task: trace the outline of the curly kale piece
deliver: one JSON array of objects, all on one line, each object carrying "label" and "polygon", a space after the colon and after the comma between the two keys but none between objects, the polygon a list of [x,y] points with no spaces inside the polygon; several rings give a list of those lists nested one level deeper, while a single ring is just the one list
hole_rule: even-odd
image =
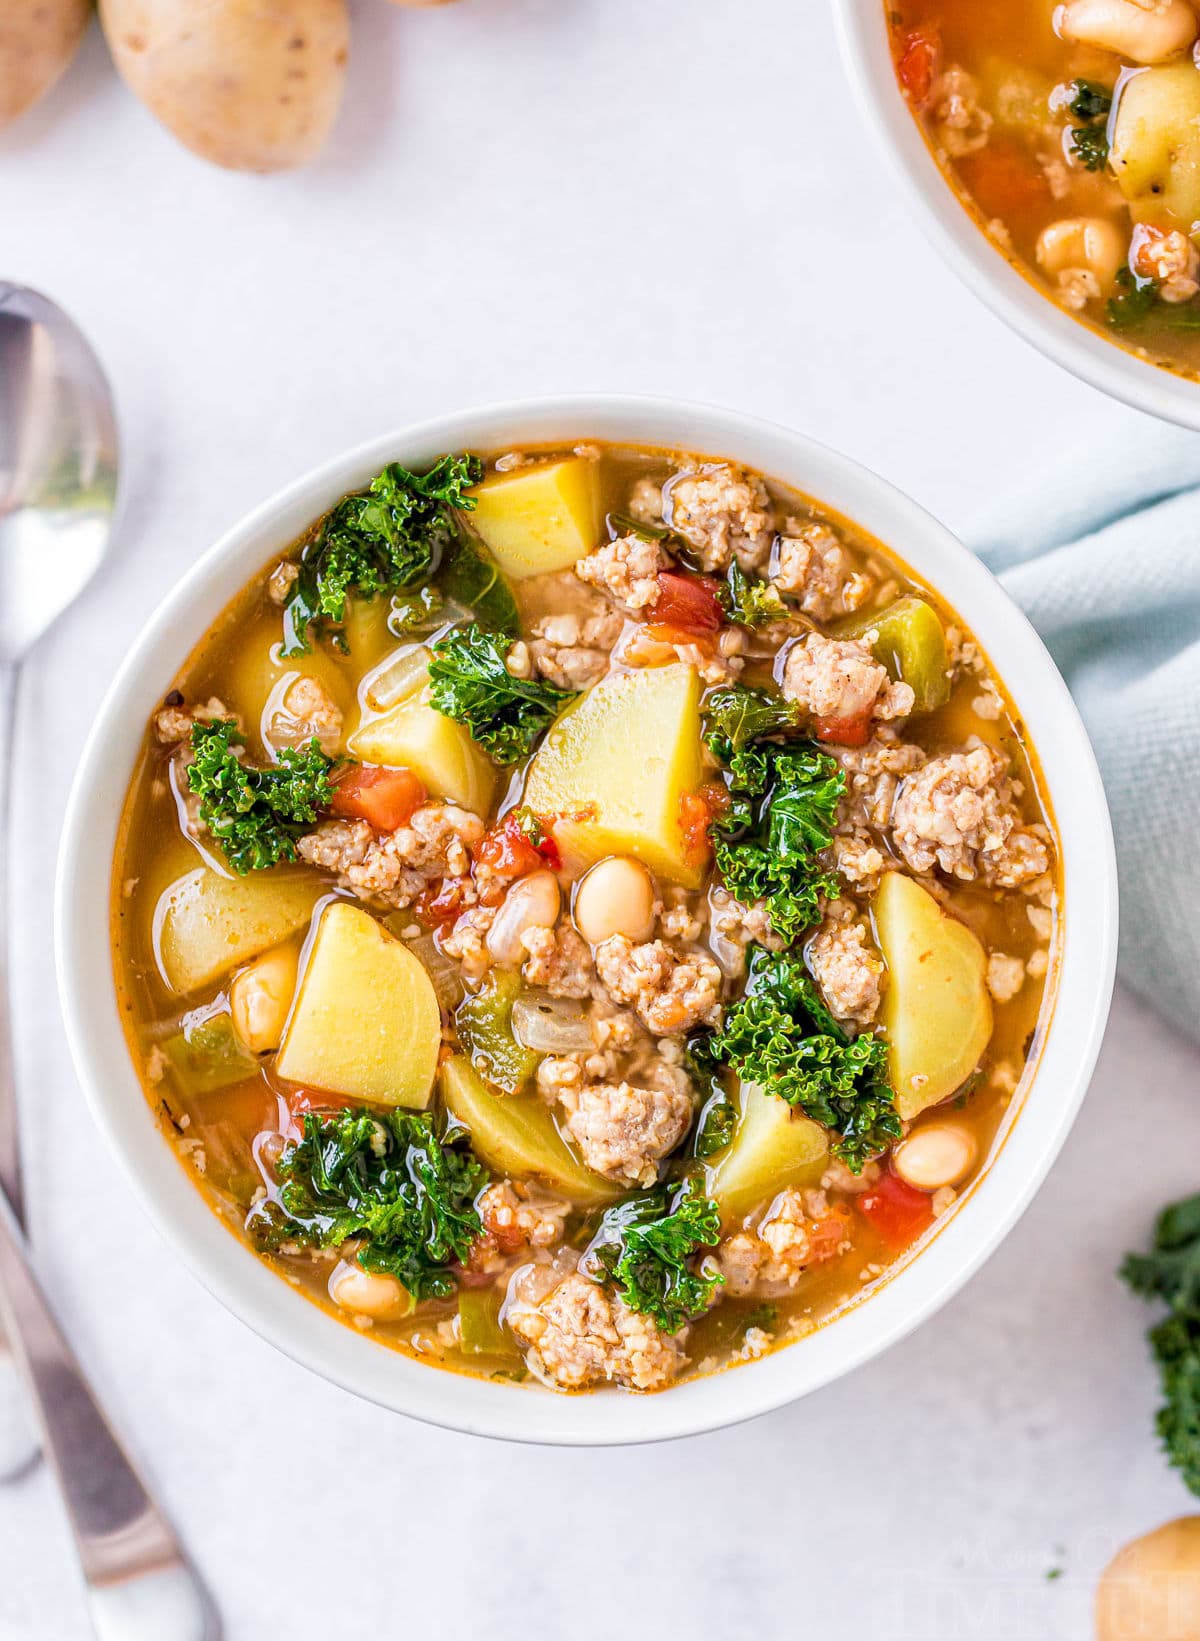
[{"label": "curly kale piece", "polygon": [[1129,1254],[1121,1267],[1120,1276],[1143,1298],[1163,1300],[1169,1308],[1167,1316],[1150,1330],[1148,1337],[1161,1377],[1164,1401],[1156,1416],[1156,1427],[1170,1464],[1179,1470],[1189,1490],[1200,1496],[1200,1193],[1168,1206],[1157,1219],[1151,1251],[1147,1255]]},{"label": "curly kale piece", "polygon": [[786,618],[788,609],[777,589],[766,580],[746,573],[735,560],[730,564],[725,580],[718,589],[718,597],[730,621],[753,629]]},{"label": "curly kale piece", "polygon": [[688,1048],[700,1064],[727,1064],[742,1078],[785,1100],[838,1135],[831,1149],[855,1172],[901,1136],[901,1124],[886,1077],[886,1048],[881,1039],[867,1032],[851,1040],[828,1010],[801,959],[791,954],[773,954],[752,946],[746,992],[729,1005],[720,1028]]},{"label": "curly kale piece", "polygon": [[1079,120],[1092,121],[1107,117],[1112,107],[1112,90],[1099,82],[1083,78],[1077,78],[1069,83],[1070,99],[1066,105],[1068,111]]},{"label": "curly kale piece", "polygon": [[845,775],[835,758],[810,742],[767,739],[796,726],[793,704],[741,685],[713,692],[703,703],[709,724],[705,743],[727,767],[730,804],[710,825],[709,834],[716,866],[728,891],[742,902],[766,901],[773,930],[786,940],[794,940],[819,917],[821,899],[838,894],[837,877],[819,862],[820,852],[831,845],[837,809],[845,789]]},{"label": "curly kale piece", "polygon": [[649,1315],[665,1333],[673,1334],[707,1309],[714,1291],[724,1280],[719,1273],[698,1267],[693,1256],[701,1249],[716,1246],[720,1237],[720,1216],[717,1204],[704,1196],[696,1181],[687,1179],[680,1185],[663,1185],[630,1197],[606,1211],[584,1257],[584,1269],[597,1268],[631,1309]]},{"label": "curly kale piece", "polygon": [[445,455],[423,474],[390,463],[364,491],[345,496],[325,517],[302,552],[298,576],[284,605],[284,656],[307,652],[311,628],[335,627],[345,619],[348,595],[370,599],[385,593],[412,589],[426,584],[444,553],[459,537],[454,513],[473,509],[475,500],[466,492],[483,477],[483,462],[473,454]]},{"label": "curly kale piece", "polygon": [[291,1241],[303,1246],[336,1247],[351,1237],[363,1240],[355,1258],[364,1271],[393,1275],[414,1299],[449,1296],[456,1287],[450,1264],[465,1261],[483,1227],[474,1200],[488,1182],[488,1171],[470,1150],[438,1139],[431,1116],[400,1111],[374,1112],[361,1108],[328,1114],[306,1113],[301,1139],[286,1146],[277,1163],[280,1186],[277,1199],[267,1202],[248,1220],[248,1229],[264,1249]]},{"label": "curly kale piece", "polygon": [[1155,281],[1138,279],[1129,267],[1122,267],[1115,276],[1116,293],[1106,304],[1106,322],[1115,329],[1131,329],[1153,317],[1155,323],[1165,329],[1182,332],[1200,330],[1200,307],[1192,303],[1176,304],[1164,302]]},{"label": "curly kale piece", "polygon": [[1110,146],[1105,129],[1101,126],[1080,126],[1070,130],[1072,156],[1089,172],[1103,171],[1108,163]]},{"label": "curly kale piece", "polygon": [[576,694],[540,680],[514,677],[505,665],[512,641],[508,636],[484,631],[476,622],[452,630],[433,648],[429,671],[432,704],[437,711],[465,725],[473,738],[500,765],[510,765],[529,755],[536,741]]},{"label": "curly kale piece", "polygon": [[242,762],[241,732],[233,718],[194,723],[190,734],[194,758],[186,770],[188,789],[200,798],[199,817],[221,848],[230,867],[240,875],[296,859],[296,840],[314,824],[333,798],[330,776],[337,762],[323,752],[315,738],[306,748],[281,751],[278,764],[260,769]]}]

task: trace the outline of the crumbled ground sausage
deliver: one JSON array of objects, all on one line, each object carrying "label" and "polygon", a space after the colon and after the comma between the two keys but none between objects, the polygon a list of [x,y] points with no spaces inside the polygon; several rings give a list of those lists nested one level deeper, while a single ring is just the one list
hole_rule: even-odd
[{"label": "crumbled ground sausage", "polygon": [[762,566],[770,551],[774,533],[772,506],[762,481],[726,464],[714,464],[678,474],[664,490],[663,501],[668,524],[696,550],[703,570],[725,570],[734,556],[745,570]]},{"label": "crumbled ground sausage", "polygon": [[989,954],[986,976],[987,989],[995,1001],[1002,1003],[1010,1001],[1023,987],[1026,975],[1026,965],[1021,959],[999,952]]},{"label": "crumbled ground sausage", "polygon": [[155,714],[154,723],[156,738],[162,745],[169,746],[188,740],[194,723],[229,719],[234,716],[217,697],[212,697],[205,703],[189,707],[182,703],[165,706]]},{"label": "crumbled ground sausage", "polygon": [[650,1317],[631,1311],[618,1296],[609,1294],[583,1274],[575,1271],[563,1280],[537,1305],[518,1302],[511,1305],[505,1317],[514,1334],[527,1346],[530,1368],[563,1389],[575,1390],[607,1380],[638,1390],[655,1390],[668,1384],[686,1363],[680,1338],[664,1335]]},{"label": "crumbled ground sausage", "polygon": [[302,674],[287,688],[279,707],[271,716],[265,737],[274,749],[305,747],[315,738],[327,756],[333,756],[340,748],[344,716],[324,686],[317,678]]},{"label": "crumbled ground sausage", "polygon": [[864,1029],[870,1026],[877,1015],[881,999],[881,982],[886,966],[870,943],[863,923],[853,920],[852,909],[845,901],[827,912],[826,921],[806,947],[805,957],[829,1009],[841,1023]]},{"label": "crumbled ground sausage", "polygon": [[862,748],[839,749],[837,755],[846,775],[846,791],[839,814],[839,829],[849,833],[864,829],[887,830],[890,825],[896,796],[903,778],[919,768],[925,759],[925,753],[918,747],[900,740],[895,730],[885,725],[877,728],[872,739]]},{"label": "crumbled ground sausage", "polygon": [[865,893],[872,893],[877,888],[886,865],[886,857],[868,833],[858,829],[835,837],[832,846],[835,869],[847,884]]},{"label": "crumbled ground sausage", "polygon": [[561,1241],[569,1206],[565,1202],[549,1199],[538,1202],[529,1184],[504,1180],[490,1185],[478,1199],[477,1206],[483,1226],[483,1234],[473,1246],[470,1263],[473,1270],[495,1269],[504,1259],[523,1249],[552,1247]]},{"label": "crumbled ground sausage", "polygon": [[491,957],[486,944],[487,935],[499,907],[492,905],[475,905],[463,911],[449,930],[441,936],[440,947],[444,954],[460,963],[465,978],[473,983],[481,980],[491,966]]},{"label": "crumbled ground sausage", "polygon": [[793,645],[786,656],[781,693],[815,718],[837,721],[856,721],[869,715],[876,720],[889,720],[908,715],[915,701],[911,685],[891,680],[885,668],[874,659],[868,639],[834,640],[814,632]]},{"label": "crumbled ground sausage", "polygon": [[637,945],[618,934],[599,944],[595,956],[597,974],[613,1001],[633,1007],[646,1026],[656,1036],[674,1036],[715,1020],[720,1010],[721,970],[711,958],[693,950],[681,955],[660,940]]},{"label": "crumbled ground sausage", "polygon": [[1134,231],[1131,259],[1132,269],[1140,278],[1154,280],[1158,294],[1165,302],[1176,304],[1188,301],[1200,291],[1200,254],[1187,236],[1178,230],[1165,230],[1146,224],[1139,224]]},{"label": "crumbled ground sausage", "polygon": [[874,587],[872,578],[855,569],[853,561],[837,535],[825,524],[789,519],[772,550],[769,572],[770,581],[781,591],[795,598],[804,612],[819,621],[827,621],[854,611],[864,604]]},{"label": "crumbled ground sausage", "polygon": [[288,560],[283,560],[275,566],[267,580],[267,593],[272,602],[280,606],[286,603],[299,576],[299,566]]},{"label": "crumbled ground sausage", "polygon": [[973,76],[957,65],[950,65],[936,80],[931,88],[929,104],[938,142],[946,154],[957,159],[976,152],[987,144],[993,122],[993,116],[981,106],[979,84]]},{"label": "crumbled ground sausage", "polygon": [[729,1237],[721,1246],[716,1258],[726,1285],[725,1291],[732,1297],[744,1297],[754,1293],[772,1293],[796,1285],[804,1271],[847,1250],[851,1244],[847,1215],[830,1209],[823,1192],[788,1189],[780,1195],[767,1218],[754,1230],[742,1230]]},{"label": "crumbled ground sausage", "polygon": [[1016,790],[1001,752],[978,741],[965,750],[930,759],[903,781],[894,804],[892,835],[896,847],[913,872],[929,873],[935,866],[960,881],[979,880],[1002,887],[1016,887],[1042,875],[1049,866],[1049,851],[1040,831],[1023,827],[1013,801]]},{"label": "crumbled ground sausage", "polygon": [[575,572],[582,580],[606,593],[622,607],[632,613],[648,610],[657,602],[660,591],[657,576],[671,561],[656,541],[630,533],[600,546],[576,563]]},{"label": "crumbled ground sausage", "polygon": [[622,1183],[649,1186],[657,1180],[657,1162],[680,1142],[690,1122],[693,1109],[687,1095],[671,1090],[642,1088],[623,1082],[563,1090],[559,1098],[567,1115],[567,1129],[578,1144],[585,1163],[595,1171]]},{"label": "crumbled ground sausage", "polygon": [[645,625],[637,625],[630,630],[614,654],[614,659],[630,667],[659,666],[677,659],[695,668],[702,682],[710,686],[727,683],[739,677],[745,663],[739,647],[744,643],[744,635],[737,628],[727,628],[715,639],[673,641],[657,636]]},{"label": "crumbled ground sausage", "polygon": [[718,883],[709,890],[709,915],[710,945],[724,973],[731,978],[743,974],[746,964],[746,948],[753,943],[772,951],[780,951],[784,943],[772,930],[768,905],[763,900],[746,907]]},{"label": "crumbled ground sausage", "polygon": [[595,616],[585,617],[575,614],[546,616],[534,623],[528,649],[533,665],[539,675],[560,688],[576,690],[587,688],[599,680],[608,669],[611,649],[621,633],[623,623],[618,611],[609,610]]},{"label": "crumbled ground sausage", "polygon": [[364,899],[399,909],[409,906],[431,882],[445,878],[465,878],[470,864],[468,849],[483,837],[484,825],[478,816],[449,804],[428,804],[415,811],[408,825],[388,834],[376,834],[366,821],[330,820],[299,840],[298,853],[307,863],[337,875],[339,885]]},{"label": "crumbled ground sausage", "polygon": [[660,523],[662,518],[662,487],[648,476],[643,476],[636,481],[631,490],[627,510],[629,515],[639,523],[653,525]]},{"label": "crumbled ground sausage", "polygon": [[588,946],[568,924],[561,924],[554,929],[537,926],[527,930],[521,940],[528,955],[522,967],[522,975],[531,985],[540,986],[554,996],[582,999],[590,995],[592,984],[592,961]]}]

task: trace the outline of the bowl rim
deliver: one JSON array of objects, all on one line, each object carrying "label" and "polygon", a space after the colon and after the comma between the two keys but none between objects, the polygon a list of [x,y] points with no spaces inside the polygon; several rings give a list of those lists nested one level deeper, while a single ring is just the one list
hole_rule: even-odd
[{"label": "bowl rim", "polygon": [[[1095,759],[1073,701],[1040,639],[988,570],[937,521],[887,481],[796,431],[740,413],[660,396],[584,395],[522,400],[454,412],[370,439],[309,471],[242,517],[178,579],[133,643],[102,702],[78,765],[63,828],[55,893],[55,964],[71,1056],[91,1111],[152,1222],[191,1270],[225,1306],[292,1359],[380,1406],[462,1432],[537,1443],[590,1446],[668,1439],[714,1429],[768,1412],[846,1374],[900,1339],[940,1308],[983,1262],[1023,1212],[1057,1154],[1081,1103],[1100,1047],[1116,968],[1117,890],[1112,832]],[[918,1255],[863,1300],[801,1341],[730,1371],[682,1382],[666,1394],[565,1396],[435,1369],[371,1342],[298,1294],[244,1245],[183,1174],[183,1163],[160,1129],[129,1056],[117,1006],[108,929],[111,870],[119,816],[146,720],[186,656],[243,583],[344,492],[361,484],[388,459],[415,465],[451,448],[501,449],[534,442],[567,444],[590,438],[718,453],[782,479],[853,520],[898,552],[963,617],[997,667],[1037,749],[1063,846],[1065,917],[1055,1006],[1029,1092],[1002,1145],[979,1179]]]},{"label": "bowl rim", "polygon": [[1047,357],[1098,390],[1134,408],[1185,427],[1200,430],[1200,383],[1144,360],[1065,312],[989,238],[942,172],[897,81],[889,43],[884,0],[831,0],[840,54],[859,111],[915,210],[924,234],[941,257],[988,308]]}]

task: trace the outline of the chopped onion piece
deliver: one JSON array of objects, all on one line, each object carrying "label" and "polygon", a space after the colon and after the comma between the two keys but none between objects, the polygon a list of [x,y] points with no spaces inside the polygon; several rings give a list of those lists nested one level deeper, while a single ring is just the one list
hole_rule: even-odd
[{"label": "chopped onion piece", "polygon": [[513,1005],[511,1023],[514,1036],[525,1047],[539,1053],[562,1054],[587,1051],[593,1046],[591,1028],[580,1003],[569,999],[555,998],[545,993],[530,991],[522,994]]},{"label": "chopped onion piece", "polygon": [[427,674],[429,654],[424,646],[408,644],[389,656],[375,669],[366,682],[365,695],[368,705],[377,710],[387,709],[422,685]]}]

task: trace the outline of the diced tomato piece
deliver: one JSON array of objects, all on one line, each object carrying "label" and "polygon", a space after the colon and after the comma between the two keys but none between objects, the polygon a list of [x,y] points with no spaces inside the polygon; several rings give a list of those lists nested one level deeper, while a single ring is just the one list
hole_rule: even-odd
[{"label": "diced tomato piece", "polygon": [[964,156],[956,164],[964,185],[985,216],[1006,220],[1048,202],[1051,196],[1044,171],[1030,152],[1014,140],[998,139],[976,153]]},{"label": "diced tomato piece", "polygon": [[425,802],[426,792],[419,778],[408,769],[356,764],[341,775],[336,782],[331,808],[335,814],[352,818],[362,818],[378,831],[391,832],[408,823],[414,811]]},{"label": "diced tomato piece", "polygon": [[910,101],[918,108],[923,108],[928,100],[935,79],[940,69],[942,49],[940,38],[935,28],[920,28],[909,31],[904,38],[897,60],[897,73],[901,84]]},{"label": "diced tomato piece", "polygon": [[836,719],[832,718],[817,718],[814,725],[816,738],[823,743],[850,747],[860,747],[866,744],[870,736],[871,712],[869,708],[865,713],[852,717]]},{"label": "diced tomato piece", "polygon": [[809,1232],[809,1264],[824,1262],[840,1254],[850,1239],[849,1234],[848,1215],[843,1211],[835,1210],[813,1222]]},{"label": "diced tomato piece", "polygon": [[512,877],[521,876],[540,869],[560,870],[561,866],[560,851],[547,822],[528,810],[518,809],[509,812],[500,823],[487,833],[475,850],[475,860],[493,871]]},{"label": "diced tomato piece", "polygon": [[708,829],[714,816],[728,807],[730,800],[726,787],[713,783],[701,787],[696,792],[684,794],[680,801],[680,823],[684,841],[685,854],[694,862],[707,858],[709,847]]},{"label": "diced tomato piece", "polygon": [[427,889],[418,897],[414,907],[417,917],[429,927],[435,927],[455,921],[464,907],[467,878],[443,878],[438,884]]},{"label": "diced tomato piece", "polygon": [[725,622],[725,614],[718,596],[716,583],[709,578],[662,571],[657,575],[658,597],[653,607],[654,626],[674,628],[690,636],[717,632]]},{"label": "diced tomato piece", "polygon": [[888,1245],[898,1248],[908,1245],[933,1222],[932,1200],[929,1194],[915,1189],[888,1169],[882,1175],[876,1187],[856,1198],[858,1209]]}]

